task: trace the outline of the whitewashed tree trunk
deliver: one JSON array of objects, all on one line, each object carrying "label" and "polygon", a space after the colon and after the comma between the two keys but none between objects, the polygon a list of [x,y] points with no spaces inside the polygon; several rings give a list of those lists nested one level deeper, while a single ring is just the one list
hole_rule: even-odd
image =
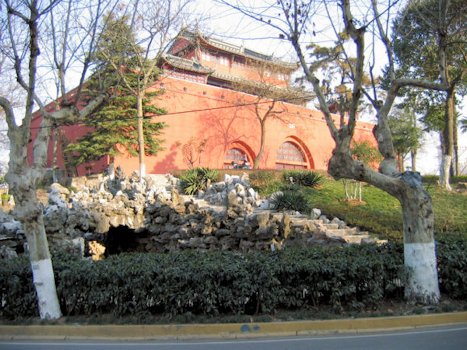
[{"label": "whitewashed tree trunk", "polygon": [[450,169],[452,160],[451,156],[447,154],[443,154],[442,156],[440,168],[440,173],[439,182],[440,186],[444,188],[449,191],[452,189],[450,185]]},{"label": "whitewashed tree trunk", "polygon": [[56,319],[62,316],[56,289],[53,267],[48,247],[47,237],[44,228],[42,212],[37,212],[37,220],[28,222],[23,224],[26,234],[29,249],[30,259],[33,277],[33,281],[37,295],[38,306],[41,319]]},{"label": "whitewashed tree trunk", "polygon": [[[434,235],[434,218],[431,198],[422,185],[422,180],[420,174],[415,172],[405,172],[394,177],[378,173],[360,163],[354,161],[346,152],[335,152],[329,163],[329,173],[336,178],[354,178],[371,184],[385,191],[398,199],[402,205],[404,238],[404,261],[407,273],[407,282],[405,288],[405,296],[408,301],[429,304],[438,303],[440,296],[438,281]],[[395,160],[392,165],[395,169]]]},{"label": "whitewashed tree trunk", "polygon": [[432,209],[432,202],[431,198],[428,194],[421,186],[421,177],[416,173],[410,173],[408,172],[403,175],[403,180],[406,184],[405,189],[402,193],[400,200],[403,212],[404,248],[404,259],[407,275],[408,273],[407,284],[405,290],[405,296],[407,300],[419,302],[426,304],[433,304],[438,302],[440,298],[440,293],[438,283],[438,279],[434,233],[434,217]]},{"label": "whitewashed tree trunk", "polygon": [[17,219],[21,222],[26,235],[30,261],[33,277],[33,281],[37,296],[39,312],[41,319],[56,319],[61,317],[61,312],[58,298],[56,290],[53,268],[43,220],[43,207],[36,197],[36,189],[35,185],[40,177],[41,171],[33,168],[29,168],[21,158],[17,157],[25,149],[21,146],[22,140],[16,138],[10,138],[12,145],[9,170],[7,177],[11,192],[15,199],[15,214]]}]

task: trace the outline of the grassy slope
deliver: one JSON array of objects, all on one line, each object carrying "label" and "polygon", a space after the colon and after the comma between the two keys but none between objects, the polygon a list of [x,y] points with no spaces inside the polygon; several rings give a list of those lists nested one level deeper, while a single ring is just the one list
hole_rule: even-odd
[{"label": "grassy slope", "polygon": [[[326,176],[321,186],[316,189],[304,189],[313,207],[321,209],[323,213],[330,217],[336,216],[345,221],[350,225],[354,225],[376,234],[381,238],[386,238],[396,240],[402,240],[402,217],[400,204],[395,198],[372,186],[364,184],[363,189],[363,204],[345,201],[344,187],[341,181],[336,181]],[[459,233],[467,238],[467,194],[453,192],[449,193],[436,186],[431,180],[425,185],[432,197],[435,217],[435,231],[437,235],[447,233]],[[258,184],[259,192],[266,196],[280,189],[280,173],[274,172],[273,177],[276,181],[264,181]],[[250,173],[250,178],[256,176]]]},{"label": "grassy slope", "polygon": [[341,181],[336,181],[330,178],[326,178],[320,188],[314,189],[308,189],[307,192],[313,207],[321,209],[324,214],[330,217],[336,216],[350,224],[377,234],[382,238],[388,238],[397,239],[401,237],[402,224],[400,206],[398,201],[386,193],[368,185],[364,185],[362,190],[363,194],[363,203],[349,202],[345,200],[344,186]]},{"label": "grassy slope", "polygon": [[[371,231],[392,239],[402,239],[402,217],[400,204],[395,198],[380,190],[370,185],[365,185],[363,189],[363,199],[365,203],[357,205],[343,201],[344,195],[342,183],[327,178],[323,186],[323,193],[315,190],[311,197],[312,201],[318,207],[322,207],[324,211],[330,215],[342,216],[342,219]],[[427,189],[432,197],[435,220],[435,234],[450,233],[460,233],[467,237],[467,197],[465,193],[463,194],[453,192],[449,193],[434,185],[426,185]]]}]

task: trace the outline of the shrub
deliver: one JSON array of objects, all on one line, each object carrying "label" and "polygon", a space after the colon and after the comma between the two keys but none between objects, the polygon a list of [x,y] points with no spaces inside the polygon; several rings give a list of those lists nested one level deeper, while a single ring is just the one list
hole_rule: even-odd
[{"label": "shrub", "polygon": [[282,172],[277,171],[265,170],[253,170],[249,172],[249,178],[251,186],[258,192],[263,196],[267,196],[279,190],[281,185],[281,178]]},{"label": "shrub", "polygon": [[283,173],[283,180],[290,183],[291,182],[295,184],[312,188],[317,186],[323,182],[323,176],[317,173],[312,171],[302,170],[290,170]]},{"label": "shrub", "polygon": [[192,169],[186,171],[180,175],[181,185],[183,192],[188,195],[195,195],[198,191],[206,189],[208,182],[212,182],[216,180],[218,175],[218,171],[208,168],[200,167]]},{"label": "shrub", "polygon": [[[254,252],[245,254],[228,251],[211,251],[207,252],[183,251],[164,254],[140,253],[116,255],[97,262],[79,260],[63,255],[54,256],[54,267],[56,283],[62,312],[66,315],[112,314],[117,317],[130,315],[143,318],[148,315],[162,315],[171,316],[190,313],[206,315],[272,313],[280,308],[290,310],[328,306],[339,312],[342,308],[359,309],[376,306],[384,301],[402,301],[404,288],[403,248],[401,244],[357,245],[345,247],[311,247],[271,252]],[[0,317],[10,318],[38,316],[29,261],[25,256],[0,263]],[[467,296],[467,247],[464,239],[451,238],[438,243],[440,288],[449,297],[464,300]]]},{"label": "shrub", "polygon": [[[438,184],[439,180],[439,176],[437,175],[424,175],[423,178],[423,183],[427,184],[436,185]],[[467,175],[460,175],[458,176],[454,176],[450,177],[450,180],[451,184],[456,184],[460,182],[467,182]]]},{"label": "shrub", "polygon": [[1,302],[0,313],[0,317],[4,317],[9,319],[13,319],[17,317],[25,317],[38,316],[36,304],[36,295],[32,281],[32,275],[27,255],[5,261],[0,264],[0,298]]},{"label": "shrub", "polygon": [[447,294],[454,298],[463,299],[467,299],[467,242],[462,235],[444,235],[437,241],[438,259],[438,268],[439,272],[440,288],[442,292]]},{"label": "shrub", "polygon": [[290,186],[284,190],[276,193],[272,195],[270,201],[274,205],[276,209],[283,210],[291,210],[298,211],[304,213],[310,212],[311,207],[305,195],[297,189],[293,187],[294,185]]}]

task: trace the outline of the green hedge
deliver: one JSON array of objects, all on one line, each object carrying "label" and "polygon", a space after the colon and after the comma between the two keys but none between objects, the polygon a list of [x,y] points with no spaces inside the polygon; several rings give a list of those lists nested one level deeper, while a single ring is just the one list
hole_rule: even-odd
[{"label": "green hedge", "polygon": [[[439,178],[439,176],[437,175],[427,175],[423,176],[423,182],[426,184],[438,184]],[[452,184],[456,184],[460,182],[467,182],[467,175],[460,175],[458,176],[454,176],[450,177],[450,183]]]},{"label": "green hedge", "polygon": [[444,235],[437,241],[440,288],[442,293],[447,293],[450,297],[458,299],[467,299],[467,242],[464,236],[460,234],[461,235]]},{"label": "green hedge", "polygon": [[[122,254],[97,262],[86,261],[57,256],[54,260],[57,288],[63,313],[69,315],[113,314],[117,316],[172,315],[189,313],[206,315],[272,313],[280,309],[292,310],[325,305],[332,306],[337,312],[343,308],[361,308],[375,306],[383,300],[403,300],[403,290],[402,245],[390,244],[381,246],[368,245],[330,248],[292,249],[267,253],[259,252],[244,254],[237,252],[207,252],[185,251],[166,254]],[[3,262],[0,267],[0,317],[9,318],[37,316],[31,273],[25,257]],[[454,241],[444,241],[439,244],[440,278],[442,291],[448,296],[461,299],[467,297],[466,267],[467,263],[466,244]]]}]

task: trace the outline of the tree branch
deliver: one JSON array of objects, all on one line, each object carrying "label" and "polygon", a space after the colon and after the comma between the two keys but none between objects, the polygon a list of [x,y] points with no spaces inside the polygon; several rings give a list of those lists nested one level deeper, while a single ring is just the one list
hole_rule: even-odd
[{"label": "tree branch", "polygon": [[[344,23],[347,31],[353,40],[356,46],[357,54],[353,84],[352,99],[349,111],[348,127],[349,135],[347,135],[351,138],[353,134],[356,122],[356,117],[361,98],[362,98],[362,89],[364,70],[363,71],[364,63],[364,41],[365,27],[360,28],[356,28],[353,22],[353,17],[350,8],[350,0],[343,0],[342,6]],[[349,148],[350,146],[350,139],[349,142]]]},{"label": "tree branch", "polygon": [[417,87],[434,90],[439,91],[445,91],[449,90],[449,85],[445,83],[438,83],[430,81],[425,80],[415,79],[404,78],[402,79],[397,79],[393,80],[393,88],[396,89],[396,93],[400,88],[408,86]]},{"label": "tree branch", "polygon": [[[106,10],[107,6],[102,9],[101,8],[103,0],[99,0],[96,12],[96,15],[92,18],[96,19],[92,23],[91,39],[87,50],[87,54],[85,58],[83,68],[81,73],[80,80],[77,91],[75,97],[75,103],[79,102],[81,98],[81,94],[85,79],[91,62],[91,58],[94,53],[98,41],[97,36],[98,22],[105,10]],[[119,2],[115,2],[110,12],[111,13],[113,12],[118,3]]]},{"label": "tree branch", "polygon": [[85,107],[78,111],[74,105],[72,106],[66,107],[52,113],[43,114],[42,121],[37,135],[33,145],[34,167],[39,168],[45,165],[47,160],[47,151],[52,128],[57,127],[57,121],[67,122],[71,122],[84,119],[96,111],[106,99],[106,95],[102,94],[87,103]]},{"label": "tree branch", "polygon": [[14,111],[12,106],[9,100],[1,96],[0,97],[0,105],[3,109],[5,113],[6,121],[9,129],[12,130],[17,128],[17,125],[15,119]]},{"label": "tree branch", "polygon": [[376,0],[372,0],[372,2],[371,2],[374,15],[378,30],[379,34],[384,45],[386,50],[386,54],[388,59],[389,65],[389,71],[391,79],[395,79],[394,70],[394,58],[392,44],[383,28],[380,18],[381,15],[378,10]]},{"label": "tree branch", "polygon": [[[238,5],[235,5],[231,4],[231,2],[223,0],[217,0],[218,2],[231,8],[256,21],[264,23],[273,28],[284,34],[288,40],[291,40],[290,33],[286,31],[282,28],[279,26],[275,24],[270,20],[266,21],[263,18],[264,16],[257,15],[251,12],[246,10],[242,7]],[[287,24],[286,20],[282,21],[286,24]],[[273,18],[276,19],[278,18]]]}]

